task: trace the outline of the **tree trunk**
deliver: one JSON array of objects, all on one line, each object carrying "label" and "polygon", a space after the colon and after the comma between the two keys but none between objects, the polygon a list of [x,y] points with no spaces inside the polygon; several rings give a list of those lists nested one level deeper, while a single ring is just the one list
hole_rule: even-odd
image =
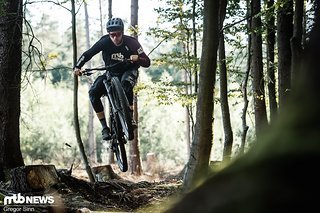
[{"label": "tree trunk", "polygon": [[113,17],[112,10],[112,0],[108,0],[108,19],[111,19]]},{"label": "tree trunk", "polygon": [[105,166],[101,166],[93,167],[92,170],[95,175],[97,182],[105,182],[109,180],[116,179],[121,179],[121,177],[115,173],[111,166],[112,165],[103,165]]},{"label": "tree trunk", "polygon": [[146,158],[146,170],[145,168],[146,173],[144,173],[151,176],[155,176],[159,175],[160,171],[160,167],[159,162],[155,153],[147,153]]},{"label": "tree trunk", "polygon": [[[88,146],[89,158],[91,162],[97,162],[96,145],[95,135],[94,130],[94,111],[90,101],[89,102],[88,107],[89,105],[88,126]],[[86,1],[85,3],[84,1],[85,16],[85,20],[86,38],[86,49],[88,49],[91,47],[90,42],[90,38],[89,19],[87,5]],[[88,88],[90,88],[93,82],[92,76],[88,76],[87,81],[88,79]],[[87,66],[89,68],[91,68],[91,61],[88,61]]]},{"label": "tree trunk", "polygon": [[[192,105],[186,106],[185,109],[185,115],[186,133],[186,138],[187,152],[188,156],[190,154],[191,136],[191,127],[190,123],[191,121],[190,116],[193,114],[188,111],[192,110]],[[188,79],[188,75],[186,71],[183,72],[184,78],[184,82],[186,86],[185,87],[185,94],[188,95],[189,93]],[[190,83],[191,85],[191,82]]]},{"label": "tree trunk", "polygon": [[[197,37],[196,22],[196,18],[197,14],[196,11],[197,1],[195,0],[193,0],[193,5],[192,10],[193,10],[192,14],[192,18],[193,34],[193,45],[194,59],[197,59]],[[194,92],[197,93],[198,91],[198,70],[197,61],[195,61],[194,64]]]},{"label": "tree trunk", "polygon": [[244,154],[245,146],[246,142],[246,138],[249,127],[246,120],[247,114],[247,112],[249,101],[248,99],[247,88],[251,67],[252,53],[252,48],[251,29],[252,18],[251,13],[251,7],[250,0],[246,0],[247,10],[247,17],[249,17],[249,19],[247,20],[248,48],[247,47],[248,55],[247,60],[245,77],[241,87],[241,90],[243,97],[244,106],[243,106],[241,118],[242,122],[241,142],[240,146],[239,151],[240,154]]},{"label": "tree trunk", "polygon": [[[94,176],[93,175],[86,155],[81,137],[80,127],[78,117],[78,76],[74,75],[74,96],[73,101],[74,101],[73,105],[74,111],[74,125],[77,142],[79,147],[80,153],[84,162],[86,171],[88,175],[90,182],[95,182]],[[72,16],[72,30],[73,50],[73,64],[76,64],[77,58],[77,49],[76,40],[77,42],[76,35],[76,18],[75,5],[75,1],[71,0],[71,4],[72,10],[71,12]]]},{"label": "tree trunk", "polygon": [[54,165],[33,165],[29,166],[17,167],[11,170],[11,181],[12,179],[11,186],[12,190],[16,192],[26,192],[43,191],[47,189],[51,186],[59,182],[59,178],[56,169]]},{"label": "tree trunk", "polygon": [[[102,161],[102,149],[103,145],[102,140],[97,140],[99,141],[95,141],[96,147],[96,158],[98,163],[101,163]],[[104,25],[102,5],[102,0],[99,0],[99,16],[100,32],[100,36],[102,37],[104,33],[103,31],[104,29]],[[102,104],[103,103],[105,103],[105,97],[101,97]],[[99,57],[101,57],[100,59],[102,62],[102,56]],[[91,61],[89,59],[89,61],[87,63]],[[112,152],[112,156],[113,158],[113,154]],[[106,107],[103,108],[106,109]],[[107,114],[106,111],[105,114]],[[90,104],[91,106],[91,103]],[[90,115],[89,116],[90,118]]]},{"label": "tree trunk", "polygon": [[102,37],[103,33],[104,26],[103,23],[103,17],[102,6],[102,2],[101,1],[103,0],[99,0],[99,17],[100,21],[99,19],[100,23],[100,34]]},{"label": "tree trunk", "polygon": [[213,133],[212,129],[213,123],[213,110],[214,106],[213,102],[217,57],[217,51],[219,39],[219,1],[204,0],[204,25],[202,51],[199,82],[199,90],[197,102],[196,123],[196,130],[194,139],[191,146],[191,151],[184,179],[184,188],[187,190],[191,189],[195,184],[207,175],[210,154],[212,145]]},{"label": "tree trunk", "polygon": [[279,106],[279,110],[281,114],[281,110],[285,105],[288,98],[291,87],[291,58],[292,54],[291,53],[290,40],[292,36],[293,32],[293,28],[292,24],[293,20],[293,0],[289,0],[283,1],[278,0],[280,6],[279,6],[277,14],[277,33],[278,55],[278,86]]},{"label": "tree trunk", "polygon": [[24,165],[24,164],[20,148],[19,128],[20,108],[20,98],[21,76],[21,69],[22,24],[23,13],[22,10],[22,0],[11,1],[6,0],[1,2],[0,21],[0,180],[5,180],[5,173],[12,168]]},{"label": "tree trunk", "polygon": [[268,92],[269,102],[270,118],[270,122],[273,122],[273,119],[276,118],[278,109],[277,105],[276,94],[276,89],[275,68],[275,63],[274,59],[275,53],[274,54],[275,40],[275,25],[274,4],[274,0],[265,0],[266,4],[269,12],[268,12],[266,16],[267,28],[267,33],[266,37],[267,41],[267,63],[268,85]]},{"label": "tree trunk", "polygon": [[[130,170],[131,174],[140,175],[141,175],[141,169],[142,171],[141,165],[139,148],[138,129],[137,127],[134,131],[134,139],[129,143],[130,145],[129,155],[130,157]],[[137,25],[138,27],[138,0],[131,0],[131,26],[133,30],[132,36],[136,38],[138,38]],[[138,99],[136,94],[134,94],[134,105],[133,109],[134,111],[133,116],[134,114],[134,119],[138,124],[138,118],[139,120],[138,113]]]},{"label": "tree trunk", "polygon": [[299,64],[300,66],[300,62],[302,50],[302,46],[303,26],[304,6],[304,1],[302,0],[295,0],[294,24],[293,36],[291,39],[291,50],[292,54],[291,69],[292,78],[291,79],[293,85],[298,79],[297,78],[298,74],[299,75],[298,71],[300,70]]},{"label": "tree trunk", "polygon": [[224,130],[225,139],[224,139],[223,160],[223,161],[228,162],[231,160],[232,151],[233,139],[233,134],[231,125],[229,108],[228,99],[227,72],[225,56],[225,48],[224,35],[223,32],[220,36],[219,46],[219,50],[220,72],[220,96],[221,106],[222,118]]},{"label": "tree trunk", "polygon": [[[253,98],[254,104],[255,122],[256,136],[258,139],[261,135],[262,130],[266,127],[267,123],[267,118],[265,100],[265,96],[264,81],[263,74],[262,51],[262,37],[260,31],[262,26],[261,21],[261,17],[256,15],[252,19],[252,70],[251,70],[253,78],[252,86],[253,90]],[[252,0],[251,5],[252,14],[259,14],[261,10],[260,0]]]}]

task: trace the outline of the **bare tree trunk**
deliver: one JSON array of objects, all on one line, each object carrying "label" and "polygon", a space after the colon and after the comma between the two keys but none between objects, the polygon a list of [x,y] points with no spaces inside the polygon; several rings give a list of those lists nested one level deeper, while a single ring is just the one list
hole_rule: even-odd
[{"label": "bare tree trunk", "polygon": [[[74,124],[76,137],[77,141],[83,161],[84,161],[86,171],[88,175],[90,182],[95,182],[95,180],[92,172],[86,155],[81,137],[80,128],[78,117],[78,76],[74,75],[74,95],[73,99],[74,103],[73,102],[74,114]],[[77,42],[76,35],[76,18],[75,5],[75,1],[71,0],[72,12],[71,10],[72,18],[72,31],[73,51],[73,64],[76,64],[77,58],[77,47],[76,40]]]},{"label": "bare tree trunk", "polygon": [[269,100],[270,118],[270,122],[273,122],[273,119],[277,117],[277,113],[278,109],[276,97],[276,89],[275,68],[275,63],[274,59],[275,53],[274,54],[275,40],[275,25],[274,4],[274,0],[266,0],[266,4],[269,11],[266,16],[267,28],[267,33],[266,37],[267,41],[267,63],[268,85],[268,94]]},{"label": "bare tree trunk", "polygon": [[108,17],[110,20],[113,16],[112,11],[112,0],[108,0]]},{"label": "bare tree trunk", "polygon": [[[252,19],[252,62],[251,60],[252,66],[252,72],[253,80],[252,84],[254,105],[255,121],[256,136],[258,140],[261,135],[262,130],[266,127],[267,123],[267,118],[265,100],[265,96],[264,81],[263,74],[262,51],[262,37],[260,32],[259,32],[262,26],[261,21],[261,16],[254,16]],[[259,14],[261,10],[260,0],[252,0],[251,11],[252,9],[252,14]]]},{"label": "bare tree trunk", "polygon": [[[193,60],[194,58],[193,67],[193,73],[194,73],[193,77],[191,72],[189,77],[190,87],[189,91],[191,95],[193,90],[196,95],[198,92],[198,79],[199,74],[198,69],[198,62],[197,57],[198,59],[197,48],[198,44],[197,39],[196,16],[197,18],[197,1],[193,0],[192,7],[192,32],[193,52]],[[192,103],[189,105],[191,106],[187,106],[186,111],[188,118],[189,125],[188,130],[189,128],[189,135],[188,150],[188,155],[190,154],[190,150],[191,142],[194,136],[195,129],[194,114],[194,107]]]},{"label": "bare tree trunk", "polygon": [[[102,161],[102,150],[103,144],[101,140],[97,140],[99,141],[96,141],[96,156],[97,162],[101,163]],[[102,4],[102,0],[99,0],[99,16],[100,32],[100,36],[103,36],[104,25],[103,22],[103,13]],[[104,109],[108,109],[105,107],[106,105],[105,97],[101,97],[101,100],[104,105]],[[100,57],[101,61],[103,60],[101,54]],[[91,61],[89,60],[87,63],[88,63]],[[112,152],[112,157],[113,157],[113,153]],[[106,111],[105,114],[107,115]],[[111,154],[109,155],[110,157],[111,155]],[[90,115],[89,116],[90,118]]]},{"label": "bare tree trunk", "polygon": [[[186,137],[187,151],[188,156],[190,153],[191,138],[191,134],[190,117],[189,109],[191,108],[190,106],[186,106],[185,109],[185,115],[186,131]],[[185,94],[188,95],[189,93],[189,88],[187,84],[188,84],[188,76],[187,72],[184,72],[184,81],[186,85],[185,88]]]},{"label": "bare tree trunk", "polygon": [[100,26],[100,34],[102,37],[103,33],[103,27],[104,29],[103,24],[103,14],[102,10],[103,12],[102,7],[102,2],[101,1],[103,0],[99,0],[99,12]]},{"label": "bare tree trunk", "polygon": [[219,1],[204,0],[204,21],[203,44],[200,69],[201,73],[199,80],[199,90],[197,102],[196,127],[195,136],[191,146],[191,152],[185,174],[184,179],[184,188],[189,191],[196,183],[206,176],[207,172],[212,144],[213,134],[212,128],[213,124],[213,113],[214,103],[213,105],[214,90],[217,61],[217,51],[219,40]]},{"label": "bare tree trunk", "polygon": [[[231,159],[233,142],[233,134],[231,125],[229,108],[228,99],[228,86],[226,61],[225,50],[224,32],[222,31],[220,32],[219,43],[219,56],[220,78],[220,97],[222,117],[225,138],[224,142],[223,155],[223,161],[228,163]],[[219,17],[220,19],[219,24],[219,28],[223,30],[223,23],[226,14],[227,0],[220,0],[221,4],[220,5]]]},{"label": "bare tree trunk", "polygon": [[[197,59],[197,43],[196,20],[196,15],[197,17],[196,11],[197,1],[195,0],[193,0],[192,18],[193,34],[193,46],[194,58]],[[194,63],[194,92],[197,93],[198,91],[198,68],[196,60]]]},{"label": "bare tree trunk", "polygon": [[283,1],[278,0],[281,6],[278,8],[277,17],[277,33],[278,55],[278,87],[279,105],[279,109],[280,113],[283,106],[285,106],[286,102],[288,98],[291,87],[291,58],[292,54],[291,53],[290,40],[292,36],[293,32],[293,24],[292,26],[293,18],[293,0],[289,0]]},{"label": "bare tree trunk", "polygon": [[[94,110],[89,100],[89,105],[88,128],[88,146],[89,158],[91,162],[97,162],[96,145],[95,135],[94,130]],[[90,38],[89,19],[87,5],[86,1],[85,3],[84,1],[85,16],[85,20],[86,38],[86,48],[88,49],[91,47],[90,42]],[[87,78],[88,82],[88,87],[90,88],[93,81],[92,76],[90,76]],[[87,65],[89,69],[91,66],[91,61],[88,61]]]},{"label": "bare tree trunk", "polygon": [[293,84],[298,80],[297,77],[299,75],[298,72],[300,69],[299,64],[300,66],[300,62],[302,50],[302,46],[303,26],[304,6],[304,1],[302,0],[295,0],[294,24],[293,36],[291,40],[291,45],[292,59],[291,64],[292,84]]},{"label": "bare tree trunk", "polygon": [[220,36],[219,46],[219,50],[220,72],[220,96],[221,106],[222,118],[224,130],[225,139],[224,140],[223,161],[228,163],[231,159],[232,152],[233,138],[233,134],[231,125],[229,107],[228,100],[227,71],[225,57],[225,50],[224,35],[223,32]]},{"label": "bare tree trunk", "polygon": [[[130,148],[129,152],[130,160],[130,169],[131,173],[137,175],[141,175],[141,169],[142,171],[141,165],[139,148],[138,129],[137,127],[134,131],[134,138],[130,143]],[[138,0],[131,0],[131,26],[133,30],[132,32],[134,33],[131,35],[138,39],[137,25],[138,27]],[[136,94],[134,94],[134,108],[133,106],[134,113],[133,113],[135,121],[138,123],[138,118],[139,120],[138,113],[138,99]]]},{"label": "bare tree trunk", "polygon": [[251,68],[251,60],[252,56],[251,41],[252,43],[251,34],[251,22],[252,24],[251,9],[250,0],[246,0],[247,10],[247,17],[250,17],[247,21],[248,46],[247,51],[248,51],[247,64],[245,76],[244,80],[242,84],[241,89],[243,97],[244,106],[243,106],[241,118],[242,122],[241,142],[239,150],[240,154],[244,154],[245,145],[246,141],[246,138],[249,127],[248,127],[246,119],[248,106],[249,102],[248,100],[247,87],[248,82]]},{"label": "bare tree trunk", "polygon": [[0,180],[5,180],[5,176],[4,173],[9,169],[20,166],[23,166],[24,164],[20,148],[19,128],[20,108],[20,98],[21,76],[21,63],[22,59],[21,54],[22,52],[21,48],[22,44],[22,20],[23,16],[22,7],[22,0],[14,1],[7,1],[2,1],[0,15],[0,92]]}]

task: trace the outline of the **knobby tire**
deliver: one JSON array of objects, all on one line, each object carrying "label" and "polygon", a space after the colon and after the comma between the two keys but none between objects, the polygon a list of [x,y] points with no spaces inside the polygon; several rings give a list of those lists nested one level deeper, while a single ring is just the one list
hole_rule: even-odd
[{"label": "knobby tire", "polygon": [[116,137],[112,139],[112,142],[113,150],[116,156],[118,166],[122,172],[126,172],[128,168],[127,158],[126,154],[125,145],[125,140],[123,134],[122,128],[119,117],[117,112],[114,112],[113,129]]},{"label": "knobby tire", "polygon": [[130,113],[129,112],[129,104],[120,82],[117,78],[112,78],[111,81],[113,94],[114,98],[114,102],[117,108],[118,113],[122,128],[125,135],[128,140],[132,140],[134,137],[133,130]]}]

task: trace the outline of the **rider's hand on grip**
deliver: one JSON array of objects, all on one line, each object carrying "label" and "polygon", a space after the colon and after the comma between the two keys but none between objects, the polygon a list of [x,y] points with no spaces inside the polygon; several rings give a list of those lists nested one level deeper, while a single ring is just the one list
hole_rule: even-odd
[{"label": "rider's hand on grip", "polygon": [[74,75],[78,76],[82,76],[82,70],[78,68],[74,68],[73,72],[74,74]]},{"label": "rider's hand on grip", "polygon": [[131,61],[134,62],[138,61],[139,60],[139,56],[137,55],[131,55],[130,58]]}]

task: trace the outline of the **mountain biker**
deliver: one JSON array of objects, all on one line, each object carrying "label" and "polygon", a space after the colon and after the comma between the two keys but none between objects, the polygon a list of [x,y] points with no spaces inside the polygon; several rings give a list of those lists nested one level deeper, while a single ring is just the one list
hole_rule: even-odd
[{"label": "mountain biker", "polygon": [[[133,119],[133,88],[137,82],[138,74],[138,69],[140,66],[145,67],[150,67],[150,59],[144,52],[138,40],[130,36],[124,35],[124,25],[121,18],[112,18],[107,22],[106,27],[108,34],[103,36],[89,49],[82,54],[74,67],[74,75],[80,76],[82,75],[81,70],[82,66],[95,55],[100,52],[102,52],[102,56],[106,66],[114,64],[125,59],[130,59],[132,63],[122,63],[113,70],[110,70],[111,74],[118,77],[128,99],[131,117]],[[105,94],[105,88],[103,81],[106,77],[106,75],[99,75],[89,90],[89,96],[91,103],[102,126],[102,140],[111,140],[110,129],[107,124],[102,103],[100,97]]]}]

